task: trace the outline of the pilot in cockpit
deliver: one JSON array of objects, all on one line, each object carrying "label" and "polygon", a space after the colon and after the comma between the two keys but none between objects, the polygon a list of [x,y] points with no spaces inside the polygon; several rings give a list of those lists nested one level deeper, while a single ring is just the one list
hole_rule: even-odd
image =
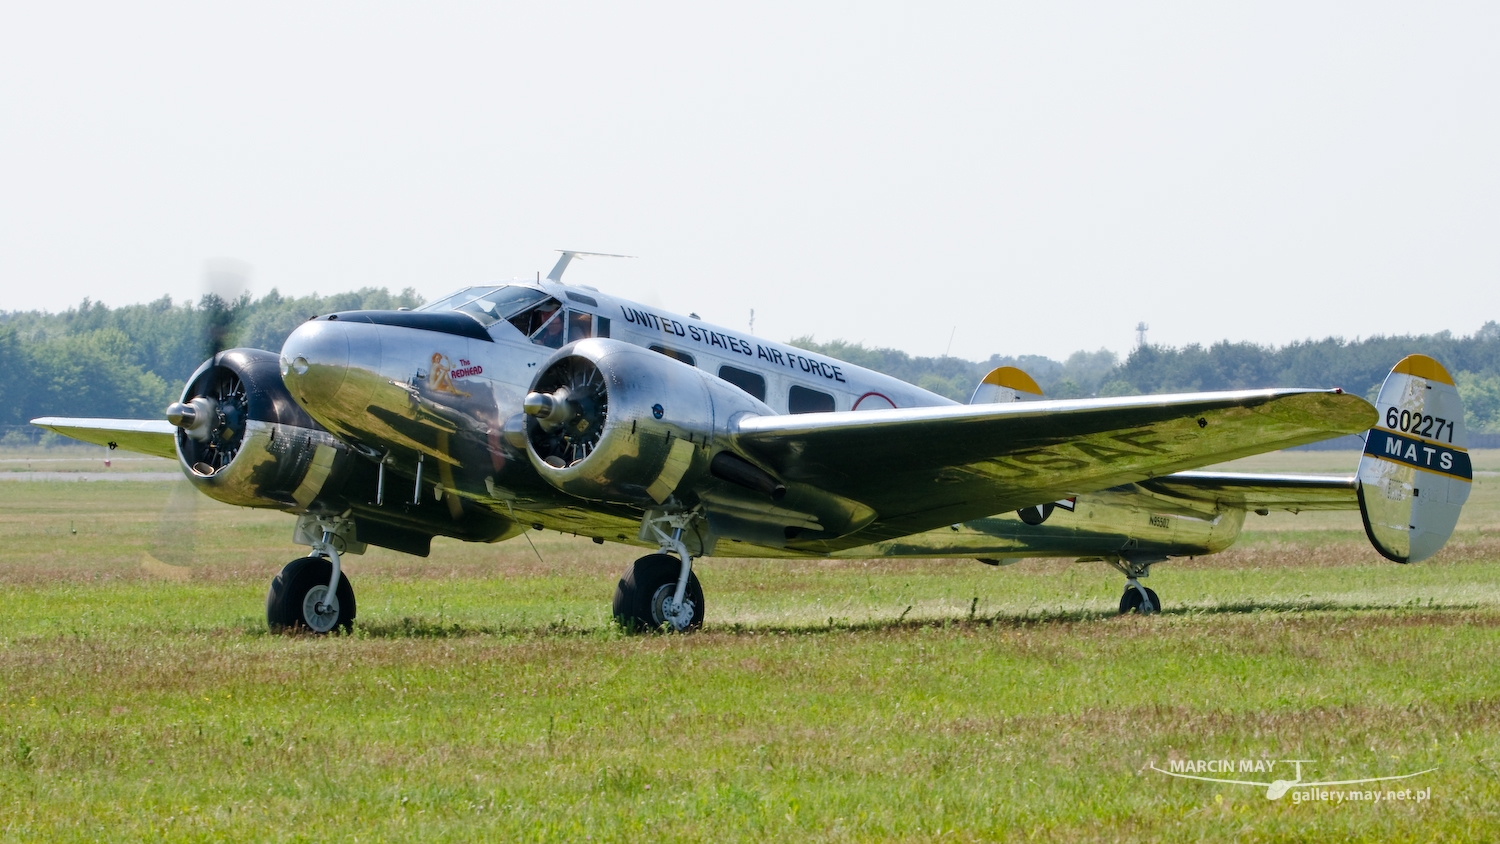
[{"label": "pilot in cockpit", "polygon": [[564,333],[564,321],[559,313],[560,305],[554,301],[539,307],[534,317],[536,321],[545,321],[544,327],[532,337],[532,342],[550,348],[559,348],[563,345]]}]

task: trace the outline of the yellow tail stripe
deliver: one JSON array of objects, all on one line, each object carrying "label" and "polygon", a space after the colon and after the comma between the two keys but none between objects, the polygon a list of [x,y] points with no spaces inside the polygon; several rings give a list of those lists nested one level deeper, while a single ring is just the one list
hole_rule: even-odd
[{"label": "yellow tail stripe", "polygon": [[1434,381],[1452,386],[1455,382],[1442,365],[1432,358],[1421,354],[1412,354],[1401,360],[1393,369],[1392,373],[1401,373]]},{"label": "yellow tail stripe", "polygon": [[1042,391],[1031,376],[1022,370],[1015,367],[1006,366],[994,369],[985,376],[982,383],[1042,396]]}]

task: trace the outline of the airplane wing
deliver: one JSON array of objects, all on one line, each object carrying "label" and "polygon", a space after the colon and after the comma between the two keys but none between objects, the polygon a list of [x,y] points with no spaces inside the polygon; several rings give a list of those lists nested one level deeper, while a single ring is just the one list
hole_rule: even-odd
[{"label": "airplane wing", "polygon": [[32,420],[31,424],[86,442],[112,446],[129,451],[176,460],[175,441],[175,428],[166,420],[141,420],[98,418],[41,417]]},{"label": "airplane wing", "polygon": [[847,537],[811,535],[788,546],[826,552],[936,528],[1056,499],[1371,428],[1377,421],[1374,407],[1360,397],[1333,390],[1260,390],[970,406],[951,406],[745,418],[736,428],[735,441],[746,455],[763,462],[786,482],[804,484],[862,503],[876,511],[870,526]]},{"label": "airplane wing", "polygon": [[1357,477],[1354,473],[1341,475],[1223,473],[1188,471],[1142,481],[1140,485],[1149,490],[1174,497],[1228,504],[1247,510],[1285,510],[1293,513],[1314,510],[1358,510]]}]

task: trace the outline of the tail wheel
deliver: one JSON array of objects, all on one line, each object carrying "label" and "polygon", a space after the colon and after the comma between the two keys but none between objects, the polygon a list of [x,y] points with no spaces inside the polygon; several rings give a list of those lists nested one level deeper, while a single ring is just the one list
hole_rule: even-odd
[{"label": "tail wheel", "polygon": [[328,585],[332,575],[332,562],[322,557],[305,557],[289,562],[272,581],[267,598],[267,622],[272,631],[309,632],[323,634],[339,629],[350,633],[356,613],[355,597],[347,576],[341,576],[333,598],[328,597]]},{"label": "tail wheel", "polygon": [[702,629],[705,608],[704,594],[695,572],[690,572],[683,600],[692,613],[685,619],[670,619],[663,608],[674,596],[682,564],[677,558],[664,554],[652,554],[637,560],[626,572],[619,582],[614,596],[613,612],[616,622],[629,631],[664,629],[681,631]]},{"label": "tail wheel", "polygon": [[1127,586],[1120,601],[1119,608],[1119,613],[1123,615],[1135,612],[1161,612],[1162,606],[1154,590],[1146,587],[1145,591],[1151,602],[1153,609],[1149,611],[1145,610],[1143,598],[1140,591],[1132,586]]}]

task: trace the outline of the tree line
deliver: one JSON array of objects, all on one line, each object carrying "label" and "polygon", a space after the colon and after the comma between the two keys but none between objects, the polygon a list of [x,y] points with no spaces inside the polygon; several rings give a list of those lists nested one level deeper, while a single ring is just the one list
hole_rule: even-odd
[{"label": "tree line", "polygon": [[1341,338],[1301,341],[1278,347],[1222,342],[1206,347],[1194,344],[1179,348],[1154,345],[1137,346],[1122,361],[1108,349],[1075,352],[1062,362],[1039,356],[995,356],[979,363],[950,357],[915,357],[897,350],[836,341],[820,343],[809,337],[796,338],[792,344],[899,377],[954,400],[966,401],[985,374],[995,367],[1014,366],[1029,372],[1050,399],[1282,387],[1339,387],[1373,400],[1392,366],[1407,354],[1424,353],[1438,360],[1452,373],[1465,405],[1466,425],[1472,433],[1500,433],[1500,323],[1489,321],[1471,336],[1455,336],[1451,332],[1414,336],[1379,336],[1349,341]]},{"label": "tree line", "polygon": [[394,295],[384,288],[366,288],[351,292],[325,296],[284,297],[275,290],[256,300],[246,294],[230,301],[209,293],[197,301],[176,303],[166,296],[153,302],[113,308],[88,299],[64,312],[0,312],[0,443],[17,444],[37,442],[40,432],[26,423],[37,416],[83,416],[161,419],[165,406],[178,398],[188,377],[216,349],[249,346],[277,351],[293,329],[311,316],[344,310],[416,307],[424,302],[411,288]]},{"label": "tree line", "polygon": [[[345,310],[415,308],[424,302],[411,288],[394,294],[381,287],[325,296],[286,297],[274,290],[257,300],[245,295],[229,301],[209,293],[196,302],[174,302],[169,298],[115,308],[87,300],[65,312],[0,312],[0,443],[36,443],[38,431],[25,423],[44,415],[158,418],[166,405],[177,398],[187,378],[215,348],[243,346],[277,350],[296,325],[315,315]],[[966,401],[981,378],[995,366],[1016,366],[1030,373],[1049,398],[1071,398],[1282,386],[1341,387],[1373,399],[1391,366],[1404,355],[1419,352],[1433,356],[1453,372],[1466,405],[1466,421],[1470,431],[1500,433],[1500,325],[1491,320],[1471,336],[1455,336],[1448,332],[1417,336],[1308,340],[1279,347],[1223,342],[1207,346],[1140,346],[1123,359],[1107,349],[1079,351],[1060,361],[1039,355],[991,356],[987,361],[912,356],[903,351],[840,341],[820,342],[809,336],[793,339],[790,344],[898,377],[958,401]]]}]

